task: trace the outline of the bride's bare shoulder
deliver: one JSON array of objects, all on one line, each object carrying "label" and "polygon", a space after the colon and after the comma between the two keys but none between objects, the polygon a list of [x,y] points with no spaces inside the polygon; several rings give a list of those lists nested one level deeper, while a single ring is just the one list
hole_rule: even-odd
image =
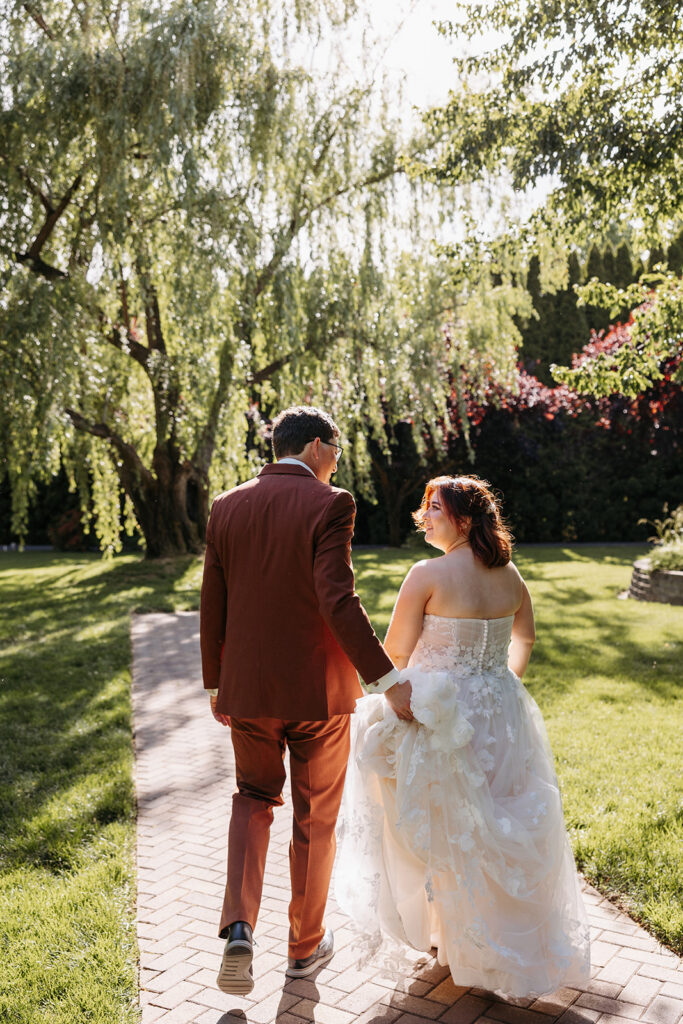
[{"label": "bride's bare shoulder", "polygon": [[515,595],[519,603],[521,603],[525,586],[524,581],[518,569],[514,563],[510,561],[503,567],[499,571],[505,574],[505,579],[509,581],[508,583],[514,590]]},{"label": "bride's bare shoulder", "polygon": [[502,574],[510,576],[518,577],[520,576],[519,571],[516,566],[512,561],[508,561],[505,565],[497,567],[496,571]]},{"label": "bride's bare shoulder", "polygon": [[441,559],[437,558],[426,558],[418,561],[413,564],[410,569],[408,575],[422,580],[435,578],[439,573]]},{"label": "bride's bare shoulder", "polygon": [[402,589],[419,590],[423,590],[431,585],[437,576],[434,563],[439,560],[426,558],[415,562],[410,568],[403,581]]},{"label": "bride's bare shoulder", "polygon": [[506,572],[517,580],[521,583],[523,583],[523,578],[519,570],[514,562],[510,561],[504,568]]}]

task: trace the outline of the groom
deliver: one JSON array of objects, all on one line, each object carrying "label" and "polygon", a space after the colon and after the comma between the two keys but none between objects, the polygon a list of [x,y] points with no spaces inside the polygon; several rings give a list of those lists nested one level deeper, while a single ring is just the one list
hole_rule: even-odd
[{"label": "groom", "polygon": [[361,694],[356,669],[372,692],[383,692],[400,718],[410,718],[410,684],[399,684],[397,672],[377,637],[355,592],[350,553],[356,507],[351,494],[329,484],[342,452],[337,425],[325,411],[312,407],[291,407],[273,421],[273,452],[278,462],[265,466],[257,477],[217,497],[211,509],[201,599],[201,642],[203,677],[215,719],[231,728],[237,779],[229,830],[227,880],[219,933],[226,941],[217,983],[224,992],[244,995],[253,989],[252,932],[258,916],[273,807],[282,805],[285,749],[289,747],[294,830],[290,846],[291,888],[288,977],[306,977],[333,956],[333,934],[322,924],[335,852],[335,831],[349,752],[349,716]]}]

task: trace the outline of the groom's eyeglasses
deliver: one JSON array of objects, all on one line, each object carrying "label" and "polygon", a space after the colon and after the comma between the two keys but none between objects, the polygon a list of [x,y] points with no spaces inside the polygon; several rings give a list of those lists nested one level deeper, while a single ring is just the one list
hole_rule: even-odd
[{"label": "groom's eyeglasses", "polygon": [[[343,446],[337,444],[333,442],[323,441],[321,438],[321,443],[336,448],[335,457],[337,462],[339,461],[343,453]],[[316,439],[312,438],[311,441]]]}]

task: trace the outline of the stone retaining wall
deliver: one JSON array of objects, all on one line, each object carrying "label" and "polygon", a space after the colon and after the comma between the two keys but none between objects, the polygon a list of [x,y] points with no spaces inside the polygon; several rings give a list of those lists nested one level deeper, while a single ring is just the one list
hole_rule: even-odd
[{"label": "stone retaining wall", "polygon": [[683,571],[665,570],[651,571],[649,559],[645,558],[637,560],[634,564],[628,596],[637,600],[683,605]]}]

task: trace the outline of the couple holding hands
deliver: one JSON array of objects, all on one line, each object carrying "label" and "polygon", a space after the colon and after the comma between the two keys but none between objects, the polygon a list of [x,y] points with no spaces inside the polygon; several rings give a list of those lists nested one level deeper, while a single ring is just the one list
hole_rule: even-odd
[{"label": "couple holding hands", "polygon": [[535,638],[532,604],[525,583],[511,561],[511,539],[489,486],[475,477],[440,477],[430,481],[414,518],[426,541],[444,554],[415,564],[401,586],[384,645],[377,638],[355,590],[350,551],[356,506],[350,493],[329,484],[342,451],[337,425],[323,410],[306,406],[287,409],[273,421],[273,462],[251,480],[215,498],[208,523],[200,627],[203,676],[215,720],[230,727],[238,781],[229,826],[227,879],[219,932],[226,941],[217,983],[226,993],[247,994],[253,987],[253,932],[258,916],[273,807],[281,805],[288,748],[294,821],[290,850],[291,893],[287,977],[306,977],[333,957],[334,939],[323,918],[336,853],[336,899],[373,949],[389,944],[435,952],[457,985],[475,986],[509,996],[532,996],[586,983],[589,975],[588,929],[548,740],[539,710],[521,683]]}]

